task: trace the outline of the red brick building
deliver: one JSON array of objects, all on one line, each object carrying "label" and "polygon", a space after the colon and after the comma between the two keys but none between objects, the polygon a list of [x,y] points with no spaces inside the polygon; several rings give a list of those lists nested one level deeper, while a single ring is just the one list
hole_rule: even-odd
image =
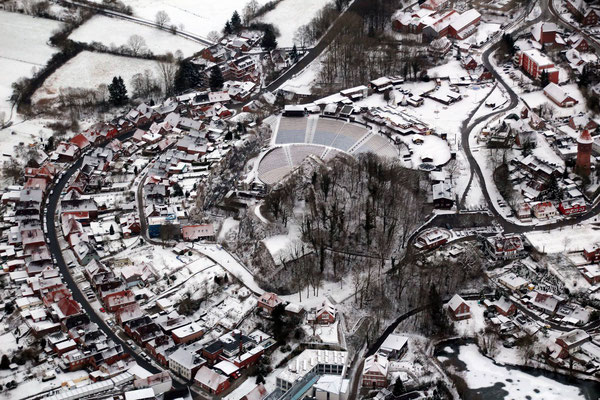
[{"label": "red brick building", "polygon": [[569,11],[575,18],[578,21],[583,25],[587,26],[592,25],[597,25],[599,20],[600,14],[599,10],[590,6],[583,0],[566,0],[566,7]]},{"label": "red brick building", "polygon": [[532,49],[518,53],[517,64],[522,70],[535,79],[539,79],[543,71],[547,71],[548,75],[549,81],[558,84],[559,80],[559,71],[555,67],[553,61],[536,49]]},{"label": "red brick building", "polygon": [[389,362],[387,358],[379,354],[375,354],[365,359],[362,376],[362,387],[377,388],[385,387],[389,384],[387,378]]},{"label": "red brick building", "polygon": [[581,134],[577,141],[578,145],[576,164],[575,171],[577,173],[584,176],[589,176],[591,168],[591,157],[593,142],[594,142],[588,130],[584,129]]},{"label": "red brick building", "polygon": [[584,247],[583,254],[587,261],[590,262],[599,262],[600,260],[600,246],[596,244],[597,245],[588,245]]},{"label": "red brick building", "polygon": [[587,210],[587,205],[581,200],[573,200],[569,201],[561,201],[558,207],[559,212],[564,215],[570,215],[581,214]]}]

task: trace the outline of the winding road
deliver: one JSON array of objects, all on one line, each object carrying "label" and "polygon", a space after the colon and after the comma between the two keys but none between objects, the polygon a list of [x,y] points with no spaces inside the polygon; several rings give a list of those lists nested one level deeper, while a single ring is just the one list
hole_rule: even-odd
[{"label": "winding road", "polygon": [[[490,56],[499,48],[501,42],[497,42],[484,51],[482,55],[482,61],[485,66],[492,74],[497,83],[501,85],[508,94],[510,98],[509,104],[503,109],[497,110],[472,120],[473,113],[464,121],[461,130],[461,142],[470,166],[471,174],[471,180],[476,176],[479,180],[484,199],[488,205],[488,208],[505,232],[518,233],[524,233],[532,231],[546,231],[573,225],[597,215],[600,211],[600,203],[596,204],[586,212],[575,217],[568,218],[552,223],[540,225],[523,225],[514,223],[507,220],[495,207],[494,201],[490,195],[481,167],[473,155],[469,140],[470,137],[476,127],[483,122],[498,114],[505,113],[515,109],[518,105],[520,99],[518,95],[495,69],[490,60]],[[529,22],[518,30],[523,30],[539,21],[547,18],[549,9],[548,4],[552,0],[540,0],[540,6],[544,12],[537,18]]]},{"label": "winding road", "polygon": [[[47,230],[46,236],[51,254],[56,258],[56,262],[63,278],[73,295],[74,300],[80,303],[83,309],[92,322],[96,323],[105,334],[117,344],[122,345],[123,349],[127,353],[142,367],[152,373],[158,373],[163,370],[159,368],[147,361],[137,353],[107,325],[105,321],[96,312],[73,278],[63,256],[59,241],[55,220],[56,213],[62,192],[72,176],[78,171],[82,164],[84,158],[80,158],[63,173],[61,178],[56,181],[46,201],[45,216],[44,222]],[[174,379],[173,384],[176,388],[184,387]],[[133,135],[128,133],[121,136],[120,139],[125,139]]]}]

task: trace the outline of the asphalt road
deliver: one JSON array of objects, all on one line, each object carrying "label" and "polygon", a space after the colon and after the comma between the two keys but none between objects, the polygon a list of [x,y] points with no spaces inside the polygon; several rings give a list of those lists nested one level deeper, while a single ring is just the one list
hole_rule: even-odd
[{"label": "asphalt road", "polygon": [[[55,184],[47,200],[45,220],[47,227],[47,232],[46,236],[49,242],[48,245],[51,253],[56,259],[57,264],[64,280],[71,291],[74,299],[81,304],[83,309],[92,322],[96,323],[105,334],[116,343],[122,345],[125,352],[135,359],[139,365],[152,373],[158,373],[162,371],[148,362],[129,347],[105,322],[95,311],[79,288],[72,276],[69,269],[66,264],[59,244],[56,226],[55,227],[54,219],[60,198],[61,193],[64,189],[72,175],[78,171],[84,158],[80,158],[71,166]],[[174,380],[172,385],[178,389],[183,386]],[[132,135],[132,132],[121,136],[122,140]]]}]

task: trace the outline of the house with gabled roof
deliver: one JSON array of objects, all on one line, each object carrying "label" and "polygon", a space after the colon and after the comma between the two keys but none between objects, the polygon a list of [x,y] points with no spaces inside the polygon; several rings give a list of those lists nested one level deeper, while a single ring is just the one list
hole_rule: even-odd
[{"label": "house with gabled roof", "polygon": [[380,388],[388,386],[388,378],[387,380],[389,364],[388,358],[377,353],[366,358],[363,365],[362,378],[362,386],[370,388]]},{"label": "house with gabled roof", "polygon": [[470,307],[459,294],[455,294],[448,303],[448,309],[451,315],[454,320],[462,320],[471,318]]},{"label": "house with gabled roof", "polygon": [[284,302],[274,293],[269,292],[265,292],[264,294],[260,296],[258,300],[257,307],[263,309],[268,312],[271,313],[275,307],[276,307]]}]

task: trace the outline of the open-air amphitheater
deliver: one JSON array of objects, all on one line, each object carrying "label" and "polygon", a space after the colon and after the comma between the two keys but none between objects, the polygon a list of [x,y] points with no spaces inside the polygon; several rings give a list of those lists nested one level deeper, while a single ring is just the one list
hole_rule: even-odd
[{"label": "open-air amphitheater", "polygon": [[334,119],[312,116],[307,118],[289,117],[281,116],[275,126],[274,132],[277,132],[272,139],[272,149],[265,153],[259,161],[258,172],[259,179],[266,184],[273,184],[278,182],[302,163],[305,158],[312,155],[327,161],[339,154],[357,155],[366,152],[371,152],[383,157],[398,157],[398,151],[394,144],[387,138],[375,133],[365,126],[340,119]]}]

